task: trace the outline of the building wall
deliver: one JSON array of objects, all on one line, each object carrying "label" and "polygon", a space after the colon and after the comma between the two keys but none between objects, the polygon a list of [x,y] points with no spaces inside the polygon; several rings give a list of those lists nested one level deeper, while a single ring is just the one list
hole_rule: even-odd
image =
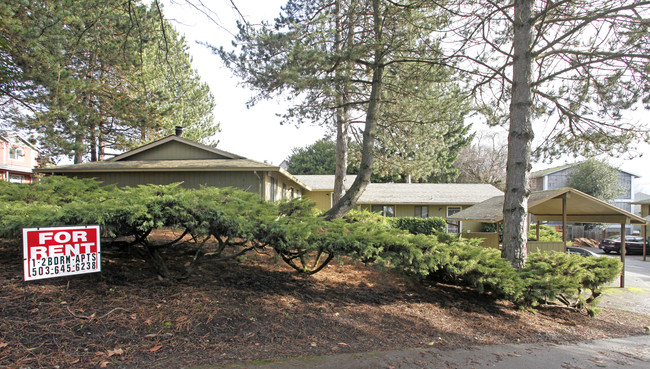
[{"label": "building wall", "polygon": [[259,193],[259,181],[256,175],[252,172],[241,171],[243,172],[132,172],[110,173],[77,173],[65,174],[69,176],[81,178],[95,178],[100,181],[105,185],[115,184],[121,187],[128,186],[135,186],[145,184],[151,184],[164,185],[173,183],[182,182],[182,186],[188,188],[198,188],[201,186],[228,187],[233,187],[241,189],[248,192]]},{"label": "building wall", "polygon": [[164,144],[146,150],[123,159],[123,161],[134,161],[173,160],[185,160],[208,159],[228,159],[225,157],[181,142],[171,141]]},{"label": "building wall", "polygon": [[[630,174],[619,171],[618,174],[618,184],[624,190],[618,198],[613,201],[613,205],[623,210],[630,212],[633,210],[631,205],[629,202],[633,200],[633,178]],[[535,178],[535,183],[535,187],[531,190],[537,190],[542,185],[540,189],[549,190],[558,189],[568,187],[568,179],[571,172],[572,168],[566,168],[566,169],[547,175],[547,185],[544,189],[544,177]],[[534,183],[531,179],[531,185]]]},{"label": "building wall", "polygon": [[628,200],[633,200],[632,187],[632,177],[630,174],[619,172],[619,177],[618,182],[619,186],[623,189],[621,195],[619,195],[618,199],[623,200],[623,199]]},{"label": "building wall", "polygon": [[532,178],[530,181],[531,187],[531,191],[540,191],[544,190],[544,177],[539,177],[535,178]]},{"label": "building wall", "polygon": [[[402,204],[398,205],[394,205],[396,217],[413,217],[415,214],[415,205],[405,205]],[[433,205],[429,204],[429,213],[429,217],[447,218],[447,205]],[[480,232],[482,227],[480,222],[469,222],[465,221],[461,223],[461,232]],[[358,204],[357,209],[371,211],[373,205],[369,204]],[[459,206],[461,210],[470,207],[468,206]],[[391,205],[393,204],[382,204],[385,205]]]},{"label": "building wall", "polygon": [[311,191],[305,192],[304,197],[308,198],[316,203],[316,208],[324,212],[331,208],[331,191],[326,190],[324,191]]},{"label": "building wall", "polygon": [[[543,188],[546,190],[558,189],[567,187],[568,183],[568,178],[570,167],[566,169],[562,170],[548,175],[548,183],[547,188]],[[543,176],[542,179],[543,181]]]},{"label": "building wall", "polygon": [[[18,145],[0,140],[0,180],[9,181],[12,175],[22,177],[22,183],[30,183],[34,180],[32,174],[32,169],[38,166],[38,162],[37,164],[38,153],[29,146],[25,145]],[[11,148],[20,149],[23,151],[24,156],[16,159],[10,158],[10,152]]]},{"label": "building wall", "polygon": [[[279,172],[263,172],[264,180],[264,199],[267,201],[289,200],[293,198],[297,198],[303,196],[302,188],[289,178]],[[276,187],[275,192],[275,198],[271,199],[273,192],[271,188],[274,182]]]}]

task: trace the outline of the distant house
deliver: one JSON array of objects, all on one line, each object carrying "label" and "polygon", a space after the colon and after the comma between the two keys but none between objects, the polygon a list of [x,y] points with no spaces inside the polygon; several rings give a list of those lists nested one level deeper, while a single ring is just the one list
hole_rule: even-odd
[{"label": "distant house", "polygon": [[37,169],[37,172],[49,175],[62,175],[81,178],[95,178],[105,184],[115,184],[119,186],[135,186],[143,184],[168,184],[180,182],[186,188],[197,188],[201,186],[232,187],[259,194],[260,198],[270,201],[300,197],[307,188],[304,184],[280,167],[255,161],[180,137],[183,131],[178,131],[176,135],[171,135],[104,161],[92,162]]},{"label": "distant house", "polygon": [[38,149],[28,141],[15,132],[0,132],[0,179],[6,181],[14,183],[30,183],[34,182],[33,169],[37,167],[37,160],[40,153]]},{"label": "distant house", "polygon": [[[568,179],[573,168],[582,163],[574,163],[530,173],[530,183],[531,191],[540,191],[560,189],[568,187]],[[619,170],[618,177],[619,186],[625,191],[617,198],[613,201],[613,205],[628,212],[632,212],[631,206],[634,199],[635,188],[634,185],[634,179],[640,176],[625,171]]]},{"label": "distant house", "polygon": [[[562,189],[568,187],[568,179],[573,168],[581,163],[580,162],[533,172],[530,176],[531,191],[538,191]],[[634,183],[635,178],[639,178],[640,176],[624,171],[618,170],[618,181],[619,185],[623,190],[622,194],[611,202],[611,204],[627,212],[634,213],[638,213],[637,209],[633,209],[635,188]],[[608,225],[605,233],[620,233],[620,228],[616,225]],[[631,234],[636,228],[628,224],[627,232]],[[552,222],[548,224],[557,226],[559,222]],[[569,235],[574,236],[571,230],[571,226],[569,226],[570,230]]]},{"label": "distant house", "polygon": [[[463,209],[503,193],[494,186],[487,184],[443,184],[421,183],[370,183],[357,203],[357,208],[380,213],[385,216],[410,217],[437,217],[446,218]],[[299,180],[310,188],[304,195],[314,200],[318,209],[325,211],[332,207],[332,196],[334,184],[334,175],[295,175]],[[448,233],[457,233],[466,231],[479,232],[482,224],[476,222],[448,222]],[[346,189],[353,183],[355,176],[347,175],[344,181]]]}]

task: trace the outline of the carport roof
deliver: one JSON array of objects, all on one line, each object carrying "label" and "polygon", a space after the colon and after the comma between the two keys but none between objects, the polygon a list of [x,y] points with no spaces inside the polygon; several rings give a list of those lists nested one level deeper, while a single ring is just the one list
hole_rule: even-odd
[{"label": "carport roof", "polygon": [[[555,190],[540,191],[531,193],[528,202],[528,213],[535,215],[536,220],[547,221],[562,221],[562,198],[566,198],[567,222],[594,223],[611,223],[646,224],[646,219],[640,217],[572,188],[564,188]],[[447,220],[464,221],[474,221],[490,223],[495,223],[503,221],[503,196],[496,196],[454,214]]]}]

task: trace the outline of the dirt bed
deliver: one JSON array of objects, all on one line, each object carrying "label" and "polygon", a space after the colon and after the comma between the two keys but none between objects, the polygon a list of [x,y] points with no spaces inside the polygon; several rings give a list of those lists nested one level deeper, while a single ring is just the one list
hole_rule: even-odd
[{"label": "dirt bed", "polygon": [[[314,276],[301,276],[270,255],[252,253],[244,260],[203,264],[189,279],[182,281],[159,280],[144,262],[119,249],[104,249],[101,273],[23,283],[21,246],[0,241],[0,367],[16,368],[59,367],[133,367],[164,368],[208,364],[226,364],[235,362],[310,355],[421,347],[457,348],[464,346],[519,342],[553,342],[576,341],[644,334],[643,327],[650,325],[650,317],[607,308],[594,318],[574,310],[557,307],[543,307],[534,311],[518,310],[509,303],[480,296],[468,289],[449,285],[413,285],[396,275],[358,263],[335,262]],[[167,256],[181,266],[191,257],[182,252],[171,252]]]}]

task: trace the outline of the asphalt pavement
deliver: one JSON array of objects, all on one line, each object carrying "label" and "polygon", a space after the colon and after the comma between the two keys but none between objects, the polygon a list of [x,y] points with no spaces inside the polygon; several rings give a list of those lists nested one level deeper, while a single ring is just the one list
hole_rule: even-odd
[{"label": "asphalt pavement", "polygon": [[[625,288],[620,288],[620,280],[618,279],[611,283],[603,290],[604,294],[601,298],[600,306],[605,307],[618,308],[644,314],[650,315],[650,256],[644,262],[641,255],[626,255],[625,272]],[[606,255],[602,254],[606,257],[611,257],[619,259],[621,255]],[[598,253],[603,253],[597,249],[592,249]]]},{"label": "asphalt pavement", "polygon": [[356,354],[345,354],[333,356],[298,358],[273,362],[253,364],[239,364],[226,367],[227,368],[284,369],[310,368],[319,369],[373,369],[377,368],[396,369],[423,369],[427,368],[480,369],[486,368],[517,369],[553,368],[574,369],[608,368],[645,369],[650,368],[650,336],[639,336],[627,338],[593,341],[567,345],[545,344],[515,344],[488,346],[480,346],[468,349],[449,350],[429,349],[375,352]]}]

